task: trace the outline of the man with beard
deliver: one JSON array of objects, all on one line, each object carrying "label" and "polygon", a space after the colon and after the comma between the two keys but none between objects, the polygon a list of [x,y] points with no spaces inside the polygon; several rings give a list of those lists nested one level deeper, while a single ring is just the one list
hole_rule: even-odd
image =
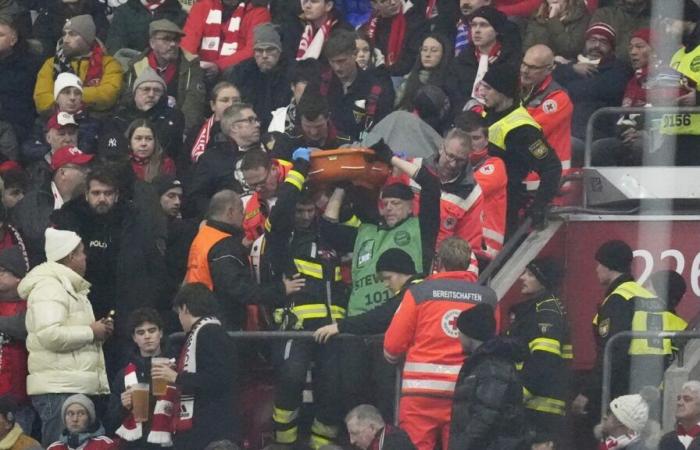
[{"label": "man with beard", "polygon": [[650,20],[651,4],[650,0],[616,0],[613,4],[597,9],[593,14],[589,23],[594,24],[599,22],[607,24],[616,31],[616,39],[614,45],[616,49],[616,58],[626,63],[629,63],[629,54],[627,51],[627,47],[634,32],[640,29],[649,28],[651,24]]},{"label": "man with beard", "polygon": [[54,81],[61,72],[71,72],[76,74],[81,80],[83,84],[83,101],[86,107],[93,111],[107,111],[113,107],[117,100],[122,84],[122,70],[118,61],[107,54],[103,46],[96,38],[96,27],[91,16],[86,14],[70,18],[63,27],[63,38],[55,56],[47,59],[38,73],[34,93],[34,100],[37,111],[41,113],[49,111],[54,103]]}]

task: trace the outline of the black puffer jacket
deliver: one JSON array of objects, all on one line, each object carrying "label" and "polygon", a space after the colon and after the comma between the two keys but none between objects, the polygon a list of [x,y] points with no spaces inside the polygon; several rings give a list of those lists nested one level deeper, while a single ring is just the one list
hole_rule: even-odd
[{"label": "black puffer jacket", "polygon": [[0,86],[0,120],[5,121],[12,125],[18,140],[22,141],[28,137],[31,131],[31,125],[36,115],[33,98],[33,93],[40,62],[38,58],[26,51],[18,50],[0,60],[0,71],[3,77]]},{"label": "black puffer jacket", "polygon": [[515,361],[522,359],[527,351],[511,339],[496,337],[486,342],[470,355],[459,373],[454,395],[449,446],[449,450],[514,450],[522,448],[526,433],[525,429],[522,390],[515,367]]}]

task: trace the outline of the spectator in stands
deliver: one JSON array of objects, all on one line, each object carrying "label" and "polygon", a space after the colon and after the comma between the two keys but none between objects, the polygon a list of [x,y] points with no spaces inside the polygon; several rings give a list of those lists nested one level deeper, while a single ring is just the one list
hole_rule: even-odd
[{"label": "spectator in stands", "polygon": [[634,32],[641,29],[650,27],[651,4],[650,0],[615,0],[614,4],[596,9],[591,17],[590,24],[603,23],[608,25],[616,32],[612,35],[615,41],[612,45],[612,50],[615,51],[617,59],[625,63],[629,63],[629,55],[627,51],[627,46]]},{"label": "spectator in stands", "polygon": [[478,86],[484,75],[490,68],[498,71],[511,70],[520,63],[521,55],[520,39],[514,39],[513,35],[518,36],[517,26],[507,20],[505,15],[493,7],[489,6],[483,6],[475,11],[469,16],[470,42],[455,60],[455,69],[461,89],[460,96],[452,101],[454,110],[460,111],[469,99],[478,97]]},{"label": "spectator in stands", "polygon": [[367,404],[362,404],[351,410],[346,416],[345,421],[347,427],[350,443],[362,450],[380,449],[384,448],[388,449],[403,450],[415,450],[415,446],[413,445],[405,431],[399,428],[385,422],[379,410],[374,406]]},{"label": "spectator in stands", "polygon": [[63,147],[52,154],[49,176],[43,181],[30,190],[12,211],[12,222],[17,228],[24,240],[30,264],[32,267],[45,260],[44,249],[44,233],[50,224],[50,217],[54,210],[58,210],[66,203],[79,196],[83,193],[88,163],[92,160],[93,156],[84,154],[74,147]]},{"label": "spectator in stands", "polygon": [[[10,399],[14,407],[12,413],[15,418],[9,422],[10,429],[15,422],[24,430],[31,430],[35,415],[28,398],[26,388],[26,378],[28,373],[26,344],[27,332],[25,321],[27,305],[26,301],[21,299],[17,291],[17,287],[27,272],[28,264],[22,247],[4,247],[0,252],[0,334],[3,338],[0,347],[0,362],[2,369],[0,373],[0,396]],[[9,429],[3,430],[0,426],[0,433],[10,431]]]},{"label": "spectator in stands", "polygon": [[27,173],[21,168],[13,168],[4,171],[0,171],[0,176],[4,185],[4,188],[2,192],[2,205],[11,213],[13,209],[23,198],[28,191],[29,185],[29,178]]},{"label": "spectator in stands", "polygon": [[262,302],[273,302],[285,295],[299,291],[304,286],[303,279],[285,280],[262,287],[257,286],[251,276],[247,248],[243,246],[243,230],[244,208],[239,195],[230,190],[221,190],[212,197],[207,215],[206,223],[200,227],[199,231],[192,244],[190,251],[185,282],[202,284],[212,290],[221,310],[221,316],[227,329],[240,330],[244,325],[246,318],[246,305]]},{"label": "spectator in stands", "polygon": [[648,386],[639,393],[617,397],[610,402],[607,413],[600,424],[601,442],[599,448],[603,450],[619,449],[642,450],[657,448],[656,445],[649,445],[650,436],[655,442],[655,436],[651,436],[648,429],[650,421],[649,412],[651,403],[658,399],[659,393],[656,388]]},{"label": "spectator in stands", "polygon": [[254,30],[258,25],[270,22],[271,17],[267,7],[268,0],[248,0],[241,2],[230,0],[204,0],[194,4],[190,12],[184,27],[185,36],[181,43],[182,49],[192,54],[198,55],[200,59],[200,65],[205,72],[206,78],[211,81],[223,70],[253,56]]},{"label": "spectator in stands", "polygon": [[356,43],[357,54],[355,59],[361,70],[369,70],[381,67],[383,68],[384,62],[383,56],[380,51],[374,48],[371,41],[365,32],[357,30]]},{"label": "spectator in stands", "polygon": [[443,241],[437,255],[438,273],[428,276],[423,282],[408,288],[386,332],[384,340],[384,356],[390,363],[395,364],[405,357],[401,388],[402,396],[399,406],[399,424],[408,434],[418,450],[433,450],[438,442],[449,443],[450,416],[455,383],[464,359],[455,322],[459,313],[482,304],[495,305],[497,300],[495,292],[489,288],[476,285],[477,275],[474,270],[469,270],[472,258],[471,250],[467,242],[458,237],[451,237]]},{"label": "spectator in stands", "polygon": [[[125,76],[123,95],[129,96],[133,90],[133,85],[148,66],[152,69],[165,81],[168,106],[174,107],[183,113],[185,122],[185,134],[191,134],[194,128],[199,126],[204,117],[206,93],[203,72],[199,64],[199,58],[195,55],[182,51],[178,46],[185,32],[169,19],[159,19],[151,22],[148,29],[150,37],[146,49],[133,59]],[[132,2],[142,7],[138,0]],[[130,7],[131,2],[124,7]]]},{"label": "spectator in stands", "polygon": [[700,381],[694,380],[690,380],[683,384],[677,399],[675,416],[677,425],[675,430],[670,431],[663,436],[659,444],[658,450],[672,450],[681,449],[696,450],[700,448],[700,403]]},{"label": "spectator in stands", "polygon": [[457,97],[459,89],[456,84],[457,80],[453,74],[451,47],[443,36],[438,34],[430,34],[423,39],[419,55],[413,67],[398,90],[396,97],[396,105],[398,109],[413,111],[415,95],[420,87],[427,84],[434,85],[441,88],[451,99]]},{"label": "spectator in stands", "polygon": [[542,128],[545,139],[555,151],[561,162],[562,168],[562,175],[566,175],[571,168],[571,124],[574,107],[566,91],[551,77],[555,66],[554,59],[554,54],[550,48],[544,45],[535,45],[527,50],[520,67],[520,82],[522,103],[529,113]]},{"label": "spectator in stands", "polygon": [[190,185],[190,200],[195,211],[202,215],[206,210],[207,204],[212,195],[222,189],[231,188],[238,192],[244,192],[244,183],[243,176],[240,170],[240,161],[244,154],[252,150],[266,150],[260,142],[260,122],[251,105],[244,103],[235,103],[224,111],[221,121],[221,132],[212,138],[208,147],[196,164]]},{"label": "spectator in stands", "polygon": [[44,146],[38,141],[30,145],[24,145],[22,159],[25,163],[33,185],[41,184],[47,177],[52,156],[58,149],[68,146],[75,147],[78,143],[78,131],[79,127],[73,115],[63,112],[56,112],[46,122],[44,135],[48,148]]},{"label": "spectator in stands", "polygon": [[95,25],[95,31],[99,39],[104,42],[107,36],[109,28],[109,22],[106,15],[106,5],[98,0],[81,0],[69,2],[62,0],[48,0],[43,2],[37,2],[33,8],[38,12],[32,28],[33,36],[41,43],[41,54],[45,57],[51,57],[57,50],[57,42],[62,36],[66,20],[83,15],[90,15]]},{"label": "spectator in stands", "polygon": [[127,156],[130,143],[126,134],[130,124],[136,120],[147,120],[152,124],[165,156],[169,157],[180,167],[186,167],[189,163],[189,157],[183,150],[184,117],[182,112],[168,105],[167,86],[164,80],[152,69],[148,66],[141,74],[133,84],[132,94],[111,119],[105,121],[100,140],[100,149],[103,153],[103,157],[110,159],[119,159],[122,155]]},{"label": "spectator in stands", "polygon": [[94,111],[108,111],[116,104],[122,84],[122,69],[117,60],[107,54],[104,48],[95,35],[96,31],[95,23],[90,15],[80,15],[67,20],[63,28],[63,37],[58,48],[56,56],[48,58],[39,71],[34,92],[34,101],[38,112],[42,113],[48,111],[54,103],[54,83],[59,74],[63,72],[70,72],[76,74],[83,83],[83,102],[88,109]]},{"label": "spectator in stands", "polygon": [[212,114],[209,118],[205,120],[194,140],[191,152],[191,158],[193,163],[197,162],[206,149],[211,139],[215,136],[221,133],[221,120],[226,109],[235,103],[241,103],[241,94],[237,87],[226,81],[223,81],[216,84],[211,91],[209,104]]},{"label": "spectator in stands", "polygon": [[130,0],[114,10],[106,42],[107,49],[113,56],[119,49],[129,49],[141,52],[146,49],[153,32],[150,27],[151,23],[161,20],[167,20],[177,26],[183,26],[187,15],[177,0],[156,0],[150,1]]},{"label": "spectator in stands", "polygon": [[525,214],[531,218],[535,227],[542,226],[545,220],[546,208],[558,191],[561,172],[561,164],[557,155],[544,138],[541,127],[517,101],[518,95],[518,74],[515,70],[488,71],[479,85],[480,94],[484,99],[484,105],[486,112],[486,121],[489,126],[489,154],[503,158],[508,174],[508,191],[506,224],[507,236],[514,232],[519,223],[520,209],[524,207],[524,190],[522,182],[529,171],[534,171],[539,174],[540,184],[533,200]]},{"label": "spectator in stands", "polygon": [[2,397],[0,400],[0,445],[9,450],[42,450],[43,448],[39,443],[23,431],[24,429],[18,421],[16,406],[9,397]]},{"label": "spectator in stands", "polygon": [[271,113],[278,108],[287,105],[290,99],[287,60],[282,57],[280,36],[273,25],[269,23],[260,25],[254,30],[254,56],[238,63],[223,75],[224,79],[238,88],[244,101],[252,105],[260,121],[260,128],[266,131],[271,120]]},{"label": "spectator in stands", "polygon": [[[360,138],[385,116],[392,111],[395,97],[393,87],[386,80],[377,78],[366,71],[360,70],[355,60],[357,53],[355,38],[355,33],[344,30],[336,30],[326,42],[324,49],[324,55],[328,61],[333,73],[330,83],[321,85],[321,94],[328,97],[331,110],[331,117],[336,128],[342,133],[356,140]],[[388,4],[400,3],[392,0]]]},{"label": "spectator in stands", "polygon": [[272,118],[267,129],[268,132],[274,132],[285,133],[289,135],[296,135],[299,127],[299,121],[297,118],[296,109],[308,85],[313,84],[318,91],[319,80],[321,75],[321,66],[316,59],[308,59],[299,61],[290,66],[288,75],[292,96],[289,104],[281,107],[271,112]]},{"label": "spectator in stands", "polygon": [[119,448],[118,444],[113,441],[105,435],[105,430],[96,414],[95,405],[90,398],[82,394],[75,394],[65,399],[60,410],[64,427],[59,440],[46,448],[53,450],[111,450]]},{"label": "spectator in stands", "polygon": [[462,53],[471,41],[470,26],[469,28],[471,14],[483,6],[488,6],[492,4],[492,0],[459,0],[459,11],[455,13],[448,21],[446,16],[434,30],[440,32],[448,37],[453,47],[455,57]]},{"label": "spectator in stands", "polygon": [[[97,167],[88,174],[85,195],[74,198],[52,214],[51,219],[56,228],[76,231],[88,245],[86,249],[87,262],[85,279],[91,283],[90,301],[97,317],[106,317],[113,309],[118,317],[126,317],[137,307],[149,306],[164,309],[157,301],[161,299],[166,275],[163,256],[158,246],[164,237],[164,232],[158,219],[151,211],[137,210],[136,204],[120,198],[120,181],[111,167]],[[121,366],[127,353],[130,337],[125,320],[118,320],[114,340],[105,350],[108,372],[112,377]]]},{"label": "spectator in stands", "polygon": [[0,86],[0,120],[11,124],[18,142],[22,142],[27,139],[31,130],[31,124],[34,119],[35,111],[32,96],[37,74],[40,64],[38,58],[30,52],[28,45],[24,37],[18,32],[16,23],[6,17],[0,17],[0,66],[0,70],[3,74],[3,82]]},{"label": "spectator in stands", "polygon": [[151,308],[140,308],[133,311],[128,318],[130,334],[135,345],[126,365],[118,372],[111,384],[111,395],[105,421],[109,434],[114,433],[124,441],[120,448],[127,450],[151,450],[161,448],[162,444],[172,444],[172,438],[169,427],[172,411],[168,412],[168,408],[172,408],[171,400],[166,396],[157,396],[149,395],[149,416],[153,419],[145,423],[136,423],[131,411],[133,407],[132,389],[136,383],[151,383],[152,357],[162,357],[163,323],[157,311]]},{"label": "spectator in stands", "polygon": [[[553,73],[554,79],[565,88],[574,104],[574,109],[572,121],[572,135],[581,140],[585,140],[587,122],[592,113],[602,107],[617,106],[621,103],[625,87],[631,75],[630,71],[621,60],[616,59],[615,53],[616,31],[605,23],[593,23],[585,33],[586,41],[583,51],[578,57],[577,62],[572,62],[568,64],[558,64]],[[594,129],[595,136],[599,137],[612,135],[612,126],[614,122],[608,117],[598,121]]]},{"label": "spectator in stands", "polygon": [[343,16],[337,8],[335,0],[302,0],[301,4],[302,14],[290,20],[282,22],[281,33],[284,53],[287,58],[294,59],[298,61],[308,59],[319,59],[325,42],[333,31],[337,29],[353,30],[352,26],[346,22]]},{"label": "spectator in stands", "polygon": [[547,0],[542,3],[533,17],[528,22],[522,47],[527,49],[537,44],[545,45],[550,48],[554,55],[555,62],[562,64],[571,62],[576,59],[578,54],[584,46],[585,40],[584,36],[589,24],[590,16],[584,0]]},{"label": "spectator in stands", "polygon": [[90,285],[84,278],[86,266],[86,257],[80,237],[73,232],[48,228],[45,234],[45,249],[47,262],[37,266],[28,273],[18,286],[19,295],[28,302],[26,322],[27,330],[27,349],[29,353],[29,375],[27,379],[27,391],[42,422],[42,444],[46,447],[59,438],[64,424],[61,406],[71,394],[101,395],[109,393],[108,379],[104,367],[102,344],[113,332],[113,322],[103,317],[96,321],[88,296]]},{"label": "spectator in stands", "polygon": [[211,442],[223,439],[235,440],[239,435],[237,411],[231,407],[237,404],[237,352],[231,339],[226,333],[215,315],[220,305],[212,293],[203,283],[191,283],[183,286],[178,293],[173,302],[183,329],[187,334],[185,345],[177,362],[177,371],[163,365],[152,366],[151,375],[155,377],[165,379],[176,387],[178,392],[179,417],[175,414],[173,428],[175,432],[174,449],[179,450],[202,450]]},{"label": "spectator in stands", "polygon": [[163,154],[163,150],[159,142],[157,132],[153,124],[144,119],[138,119],[130,124],[125,134],[129,144],[131,164],[132,169],[136,175],[137,179],[150,182],[158,175],[162,174],[175,175],[175,166],[173,160]]},{"label": "spectator in stands", "polygon": [[514,362],[522,360],[521,349],[511,341],[496,336],[496,324],[493,307],[484,302],[460,313],[457,319],[460,340],[467,358],[458,375],[454,396],[448,449],[474,450],[486,448],[518,448],[517,443],[525,437],[525,429],[522,386],[518,378]]},{"label": "spectator in stands", "polygon": [[455,127],[464,131],[469,135],[471,143],[471,152],[469,156],[469,162],[474,171],[474,179],[481,189],[483,198],[480,219],[482,228],[483,240],[479,246],[472,246],[477,256],[488,259],[495,257],[502,248],[505,240],[507,200],[507,185],[508,179],[505,163],[501,158],[489,155],[488,148],[488,128],[485,119],[473,111],[466,111],[455,118]]},{"label": "spectator in stands", "polygon": [[291,162],[293,152],[299,147],[306,147],[324,150],[336,149],[340,147],[350,145],[353,141],[347,136],[339,135],[332,123],[327,99],[314,92],[313,88],[309,88],[301,98],[295,113],[299,118],[300,135],[292,135],[276,132],[270,133],[270,139],[274,139],[274,146],[270,150],[271,156]]},{"label": "spectator in stands", "polygon": [[417,57],[423,36],[428,30],[428,23],[425,17],[425,10],[412,3],[399,0],[370,0],[372,11],[371,18],[361,28],[367,34],[375,48],[381,51],[387,68],[392,76],[404,76],[409,72]]}]

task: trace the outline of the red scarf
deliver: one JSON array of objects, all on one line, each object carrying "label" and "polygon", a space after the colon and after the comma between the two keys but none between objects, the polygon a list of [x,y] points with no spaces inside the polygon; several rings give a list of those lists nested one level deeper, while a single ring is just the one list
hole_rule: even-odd
[{"label": "red scarf", "polygon": [[104,51],[101,45],[96,42],[93,46],[89,59],[89,64],[85,79],[83,80],[84,86],[96,86],[100,84],[103,73],[103,61]]},{"label": "red scarf", "polygon": [[152,13],[162,5],[164,4],[166,0],[141,0],[142,5]]},{"label": "red scarf", "polygon": [[[391,19],[391,26],[388,44],[387,46],[386,65],[390,67],[397,62],[401,54],[402,47],[404,44],[404,38],[406,30],[406,20],[403,10],[401,12]],[[375,44],[375,36],[379,18],[375,16],[369,22],[367,33],[373,45]]]},{"label": "red scarf", "polygon": [[330,16],[317,31],[316,31],[311,23],[307,23],[303,32],[297,52],[296,56],[296,60],[314,59],[318,59],[326,39],[330,33],[337,20]]},{"label": "red scarf", "polygon": [[676,430],[677,435],[680,436],[689,436],[693,438],[697,437],[700,433],[700,424],[695,424],[694,426],[687,430],[680,424],[678,424]]},{"label": "red scarf", "polygon": [[649,67],[644,67],[636,70],[633,77],[631,78],[626,87],[622,103],[622,107],[633,107],[644,106],[647,102],[647,91],[645,87],[648,75]]},{"label": "red scarf", "polygon": [[430,20],[431,19],[439,14],[435,9],[436,4],[438,0],[428,0],[427,2],[425,15],[426,19]]},{"label": "red scarf", "polygon": [[241,2],[234,11],[231,17],[226,24],[222,24],[223,16],[223,12],[221,4],[221,0],[219,0],[213,8],[209,10],[204,27],[200,47],[199,56],[203,61],[212,62],[217,60],[221,57],[231,56],[237,52],[240,44],[240,26],[246,11],[247,7],[245,2]]},{"label": "red scarf", "polygon": [[191,152],[191,158],[193,163],[196,163],[199,158],[205,151],[208,143],[210,139],[211,130],[215,122],[214,114],[210,118],[205,121],[201,128],[193,146]]},{"label": "red scarf", "polygon": [[[502,46],[500,42],[496,41],[495,45],[493,46],[488,55],[488,59],[489,65],[493,63],[500,57]],[[481,56],[481,52],[475,47],[475,55],[478,62]]]},{"label": "red scarf", "polygon": [[170,85],[175,77],[176,73],[176,64],[172,63],[169,64],[163,69],[159,67],[155,54],[151,51],[148,55],[148,60],[149,66],[161,76],[165,80],[166,85]]},{"label": "red scarf", "polygon": [[[177,390],[172,386],[169,385],[165,395],[157,398],[153,412],[151,430],[147,438],[147,442],[164,446],[172,446],[172,436],[171,431],[172,423],[173,401],[176,396]],[[131,442],[141,439],[143,435],[143,429],[142,424],[135,421],[132,412],[124,419],[120,428],[114,433],[126,441]],[[124,371],[124,385],[126,389],[138,383],[137,372],[137,368],[133,363],[129,363]]]}]

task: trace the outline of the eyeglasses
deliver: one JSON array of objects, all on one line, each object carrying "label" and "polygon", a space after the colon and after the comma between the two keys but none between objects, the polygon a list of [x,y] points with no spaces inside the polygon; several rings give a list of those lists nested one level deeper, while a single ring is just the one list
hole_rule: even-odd
[{"label": "eyeglasses", "polygon": [[521,65],[521,69],[524,69],[528,71],[533,71],[545,69],[550,67],[550,65],[543,65],[539,66],[528,64],[522,61]]},{"label": "eyeglasses", "polygon": [[251,125],[258,124],[260,123],[260,120],[255,116],[251,116],[246,118],[245,118],[234,121],[233,123],[244,123],[246,122]]},{"label": "eyeglasses", "polygon": [[469,158],[468,157],[464,158],[460,158],[448,152],[447,151],[443,145],[443,147],[442,152],[448,162],[454,162],[459,165],[463,164],[467,164],[469,162]]}]

